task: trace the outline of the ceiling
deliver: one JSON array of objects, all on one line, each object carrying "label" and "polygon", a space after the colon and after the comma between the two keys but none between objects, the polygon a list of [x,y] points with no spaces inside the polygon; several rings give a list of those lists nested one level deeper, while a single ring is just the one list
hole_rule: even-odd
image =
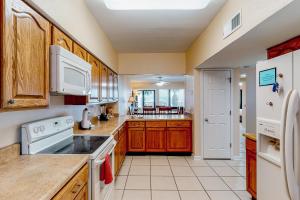
[{"label": "ceiling", "polygon": [[185,52],[187,49],[197,37],[206,27],[219,10],[224,4],[226,0],[212,0],[206,8],[201,10],[143,10],[125,10],[119,11],[107,9],[103,1],[104,0],[86,0],[88,7],[96,18],[99,24],[111,41],[114,48],[121,53],[144,53],[177,52]]},{"label": "ceiling", "polygon": [[164,75],[125,75],[129,78],[130,82],[136,82],[134,83],[143,82],[150,82],[154,83],[159,81],[160,80],[159,78],[160,76],[162,81],[171,82],[184,82],[186,79],[187,78],[183,75],[174,76]]},{"label": "ceiling", "polygon": [[263,60],[267,59],[267,53],[266,49],[281,43],[299,35],[300,33],[300,28],[299,24],[300,18],[300,14],[299,10],[300,6],[300,1],[294,1],[270,17],[238,39],[207,60],[198,67],[203,68],[228,68],[244,66],[255,66],[258,60]]}]

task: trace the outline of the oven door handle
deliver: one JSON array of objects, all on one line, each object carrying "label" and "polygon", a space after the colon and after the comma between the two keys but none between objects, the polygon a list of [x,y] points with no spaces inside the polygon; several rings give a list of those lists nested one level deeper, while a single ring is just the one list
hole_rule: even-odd
[{"label": "oven door handle", "polygon": [[[101,165],[105,162],[105,158],[95,161],[96,166],[97,165]],[[115,140],[113,143],[113,148],[112,146],[111,150],[107,153],[110,154],[114,151],[114,149],[117,143]]]}]

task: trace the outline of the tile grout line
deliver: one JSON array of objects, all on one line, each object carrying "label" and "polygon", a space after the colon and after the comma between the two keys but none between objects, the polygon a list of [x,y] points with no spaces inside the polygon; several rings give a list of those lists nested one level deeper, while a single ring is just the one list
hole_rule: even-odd
[{"label": "tile grout line", "polygon": [[173,172],[169,158],[167,157],[168,162],[170,167],[171,172],[173,176],[172,176],[176,186],[178,195],[179,195],[179,199],[182,200],[182,198],[180,194],[178,186],[176,181],[175,176]]},{"label": "tile grout line", "polygon": [[[217,175],[221,180],[229,189],[228,191],[229,191],[233,192],[236,197],[241,200],[240,198],[232,189],[224,180],[222,177],[222,176],[219,175],[213,167],[214,166],[210,166],[211,168]],[[223,162],[227,165],[228,165],[224,160]]]},{"label": "tile grout line", "polygon": [[[200,184],[202,186],[203,190],[210,200],[212,199],[208,193],[207,192],[205,188],[199,179],[194,170],[186,158],[185,159],[186,161],[190,167],[195,176],[197,180]],[[208,164],[207,161],[206,163]]]},{"label": "tile grout line", "polygon": [[131,156],[131,160],[129,165],[129,169],[127,174],[125,183],[123,193],[121,199],[122,200],[123,200],[126,189],[127,182],[129,177],[129,173],[131,168],[133,158]]}]

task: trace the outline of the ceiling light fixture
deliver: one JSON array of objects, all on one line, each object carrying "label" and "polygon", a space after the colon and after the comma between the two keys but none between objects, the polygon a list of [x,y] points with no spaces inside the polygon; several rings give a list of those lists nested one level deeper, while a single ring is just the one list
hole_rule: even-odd
[{"label": "ceiling light fixture", "polygon": [[211,0],[104,0],[106,7],[112,10],[197,10],[204,9],[208,5]]},{"label": "ceiling light fixture", "polygon": [[168,82],[162,80],[162,77],[158,77],[158,82],[155,83],[155,85],[158,85],[156,86],[161,87],[168,84]]}]

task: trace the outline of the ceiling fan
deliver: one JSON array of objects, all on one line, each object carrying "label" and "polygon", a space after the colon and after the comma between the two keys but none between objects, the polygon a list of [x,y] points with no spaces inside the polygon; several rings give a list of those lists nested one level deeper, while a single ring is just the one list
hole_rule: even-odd
[{"label": "ceiling fan", "polygon": [[158,77],[158,80],[155,84],[156,86],[161,87],[170,83],[167,82],[162,80],[164,79],[162,77]]}]

